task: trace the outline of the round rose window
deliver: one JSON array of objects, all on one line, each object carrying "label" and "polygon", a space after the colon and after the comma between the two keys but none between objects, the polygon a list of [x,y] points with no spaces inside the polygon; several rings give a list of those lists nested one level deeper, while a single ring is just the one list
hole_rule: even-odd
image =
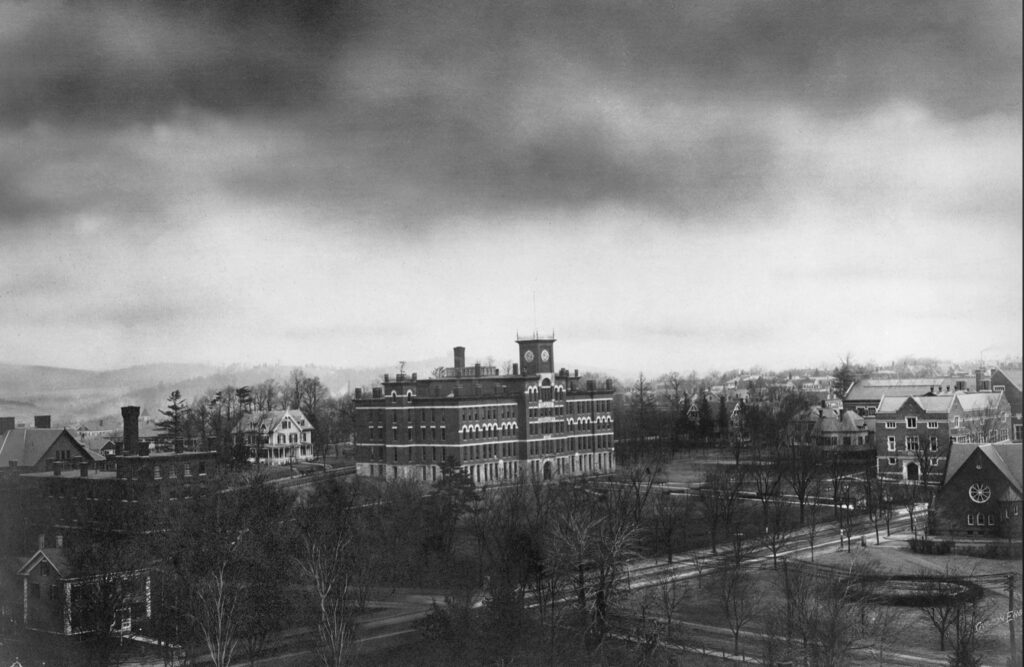
[{"label": "round rose window", "polygon": [[984,484],[973,484],[969,489],[969,495],[972,501],[979,504],[987,502],[991,496],[991,490],[989,486]]}]

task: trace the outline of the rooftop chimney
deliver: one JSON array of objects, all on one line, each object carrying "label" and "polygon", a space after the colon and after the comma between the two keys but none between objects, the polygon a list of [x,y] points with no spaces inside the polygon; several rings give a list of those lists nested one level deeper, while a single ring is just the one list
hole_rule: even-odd
[{"label": "rooftop chimney", "polygon": [[465,347],[461,346],[455,346],[454,349],[454,367],[457,369],[461,369],[465,368]]},{"label": "rooftop chimney", "polygon": [[38,429],[47,429],[51,428],[51,419],[50,415],[38,415],[34,417],[34,427]]},{"label": "rooftop chimney", "polygon": [[354,393],[354,400],[358,400],[362,399],[362,388],[355,388]]},{"label": "rooftop chimney", "polygon": [[519,374],[519,367],[518,363],[513,363],[512,368],[512,375],[514,376],[518,376]]},{"label": "rooftop chimney", "polygon": [[15,417],[0,417],[0,435],[1,435],[15,428]]},{"label": "rooftop chimney", "polygon": [[122,453],[126,455],[139,454],[148,454],[148,445],[146,448],[146,452],[142,452],[139,445],[138,428],[138,422],[140,410],[139,406],[123,406],[121,409],[123,421],[123,436]]}]

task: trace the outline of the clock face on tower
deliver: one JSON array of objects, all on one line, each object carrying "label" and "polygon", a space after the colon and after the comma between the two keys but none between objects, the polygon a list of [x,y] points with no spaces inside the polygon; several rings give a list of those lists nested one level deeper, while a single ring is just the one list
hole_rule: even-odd
[{"label": "clock face on tower", "polygon": [[532,362],[534,359],[534,354],[532,350],[526,350],[523,356],[524,360],[528,363]]},{"label": "clock face on tower", "polygon": [[542,349],[540,355],[541,361],[546,362],[550,359],[550,354],[548,350],[546,349]]}]

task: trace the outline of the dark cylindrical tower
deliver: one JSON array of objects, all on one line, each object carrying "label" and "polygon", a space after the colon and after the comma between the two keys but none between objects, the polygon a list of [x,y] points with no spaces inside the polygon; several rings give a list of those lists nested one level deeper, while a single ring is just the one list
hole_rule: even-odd
[{"label": "dark cylindrical tower", "polygon": [[457,369],[465,369],[465,347],[461,346],[455,346],[454,349],[454,367]]},{"label": "dark cylindrical tower", "polygon": [[[126,455],[143,454],[139,445],[139,427],[138,423],[140,411],[139,406],[123,406],[121,409],[123,421],[123,435],[122,454]],[[149,453],[147,444],[145,453]]]}]

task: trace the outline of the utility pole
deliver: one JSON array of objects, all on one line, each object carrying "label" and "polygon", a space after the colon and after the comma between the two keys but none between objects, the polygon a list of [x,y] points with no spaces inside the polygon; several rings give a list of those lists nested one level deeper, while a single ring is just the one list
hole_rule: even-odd
[{"label": "utility pole", "polygon": [[1016,664],[1017,655],[1016,650],[1014,607],[1014,593],[1015,575],[1011,573],[1008,577],[1008,585],[1009,611],[1008,615],[1009,623],[1010,645],[1010,660],[1009,664]]}]

